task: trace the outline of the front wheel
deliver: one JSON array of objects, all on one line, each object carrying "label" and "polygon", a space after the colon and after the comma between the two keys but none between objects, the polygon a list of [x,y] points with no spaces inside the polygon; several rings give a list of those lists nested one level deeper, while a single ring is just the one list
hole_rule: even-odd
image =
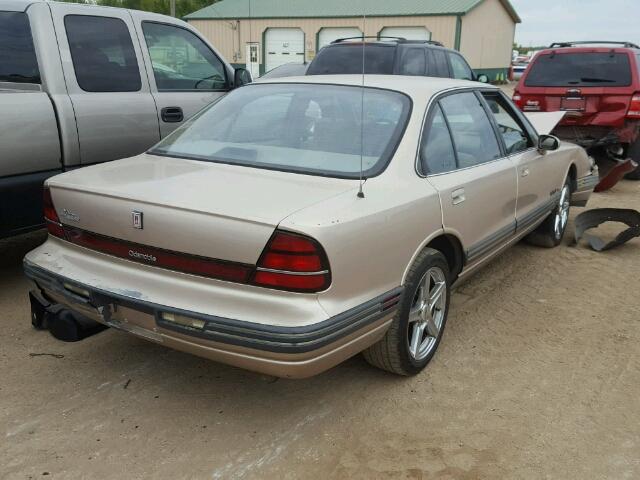
[{"label": "front wheel", "polygon": [[566,231],[569,217],[571,198],[571,184],[569,179],[567,179],[561,191],[559,201],[553,211],[543,222],[537,229],[527,236],[526,240],[531,244],[547,248],[552,248],[558,246],[561,242]]},{"label": "front wheel", "polygon": [[414,375],[423,370],[433,357],[441,340],[447,318],[450,298],[450,275],[448,263],[441,252],[431,249],[425,249],[418,257],[409,272],[401,305],[391,325],[384,338],[363,352],[365,359],[372,365],[396,374],[407,376]]}]

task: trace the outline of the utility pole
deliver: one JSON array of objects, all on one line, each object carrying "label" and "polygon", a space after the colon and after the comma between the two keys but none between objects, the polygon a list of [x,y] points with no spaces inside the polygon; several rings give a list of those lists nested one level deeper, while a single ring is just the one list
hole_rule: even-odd
[{"label": "utility pole", "polygon": [[170,0],[170,15],[173,17],[177,16],[176,15],[176,0]]}]

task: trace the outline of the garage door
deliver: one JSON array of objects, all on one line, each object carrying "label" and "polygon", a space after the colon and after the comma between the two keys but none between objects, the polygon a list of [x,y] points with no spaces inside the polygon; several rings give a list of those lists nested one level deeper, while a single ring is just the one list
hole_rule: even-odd
[{"label": "garage door", "polygon": [[302,30],[295,28],[271,28],[266,31],[265,37],[266,57],[266,64],[265,68],[267,72],[281,65],[292,63],[304,63],[304,34]]},{"label": "garage door", "polygon": [[424,27],[386,27],[380,32],[380,36],[400,37],[404,38],[408,40],[431,40],[431,32]]},{"label": "garage door", "polygon": [[343,38],[357,37],[362,36],[362,32],[358,28],[352,27],[338,28],[330,27],[321,29],[319,34],[318,41],[318,50],[334,41],[338,39]]}]

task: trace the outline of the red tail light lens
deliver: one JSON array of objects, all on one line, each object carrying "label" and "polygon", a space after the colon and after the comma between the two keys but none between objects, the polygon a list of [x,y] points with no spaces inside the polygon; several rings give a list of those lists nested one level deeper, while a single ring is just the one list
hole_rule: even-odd
[{"label": "red tail light lens", "polygon": [[43,203],[44,217],[48,231],[52,235],[61,238],[65,238],[63,226],[60,221],[54,206],[49,188],[44,188],[43,193]]},{"label": "red tail light lens", "polygon": [[627,115],[627,118],[640,119],[640,92],[633,95]]},{"label": "red tail light lens", "polygon": [[523,105],[522,102],[522,98],[521,94],[517,91],[515,91],[512,98],[513,102],[515,103],[518,108],[522,109]]},{"label": "red tail light lens", "polygon": [[289,291],[310,293],[322,291],[329,287],[331,281],[330,270],[326,254],[320,244],[313,239],[305,236],[286,232],[277,231],[267,245],[258,263],[256,272],[252,283],[259,286]]}]

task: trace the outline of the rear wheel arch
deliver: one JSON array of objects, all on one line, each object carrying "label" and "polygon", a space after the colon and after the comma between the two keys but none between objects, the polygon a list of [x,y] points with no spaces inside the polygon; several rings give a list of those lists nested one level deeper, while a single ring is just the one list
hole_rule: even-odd
[{"label": "rear wheel arch", "polygon": [[[427,249],[433,249],[443,254],[448,264],[452,283],[456,280],[463,268],[465,259],[462,244],[458,237],[452,234],[442,232],[429,240],[416,252],[411,262],[407,267],[407,273],[413,264],[423,251]],[[406,280],[406,272],[405,277]]]}]

